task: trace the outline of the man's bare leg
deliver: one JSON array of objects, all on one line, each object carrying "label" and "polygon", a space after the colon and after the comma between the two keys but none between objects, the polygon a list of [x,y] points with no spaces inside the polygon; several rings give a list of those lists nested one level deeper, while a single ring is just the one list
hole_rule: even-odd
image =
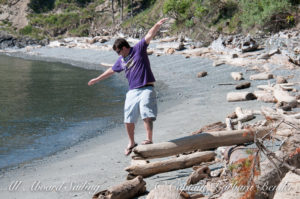
[{"label": "man's bare leg", "polygon": [[129,138],[129,141],[128,148],[134,146],[135,142],[134,138],[134,134],[135,124],[133,123],[125,123],[126,130]]},{"label": "man's bare leg", "polygon": [[147,118],[145,119],[144,120],[144,126],[146,130],[147,134],[147,140],[151,142],[151,143],[153,142],[152,138],[153,134],[153,122],[151,118]]}]

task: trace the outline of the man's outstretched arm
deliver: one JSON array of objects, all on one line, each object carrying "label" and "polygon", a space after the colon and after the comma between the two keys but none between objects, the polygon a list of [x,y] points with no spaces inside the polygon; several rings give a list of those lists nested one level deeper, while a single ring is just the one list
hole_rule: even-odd
[{"label": "man's outstretched arm", "polygon": [[160,20],[159,20],[148,32],[145,37],[145,40],[148,45],[150,42],[156,34],[158,31],[160,27],[164,22],[168,20],[168,18],[164,18]]},{"label": "man's outstretched arm", "polygon": [[108,69],[103,73],[96,78],[91,79],[88,83],[89,87],[90,86],[100,81],[109,77],[115,73],[116,72],[111,69],[113,68],[110,68]]}]

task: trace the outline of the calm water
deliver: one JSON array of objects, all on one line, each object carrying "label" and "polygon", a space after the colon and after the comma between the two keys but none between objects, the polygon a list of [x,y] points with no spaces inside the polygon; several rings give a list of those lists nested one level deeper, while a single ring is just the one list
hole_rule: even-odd
[{"label": "calm water", "polygon": [[72,145],[80,141],[99,134],[121,122],[122,122],[122,110],[124,94],[126,91],[126,87],[114,87],[114,83],[117,79],[111,78],[92,87],[87,86],[88,80],[98,75],[101,71],[87,70],[79,68],[66,64],[27,60],[0,55],[0,168],[2,168],[33,159],[45,156],[63,149]]}]

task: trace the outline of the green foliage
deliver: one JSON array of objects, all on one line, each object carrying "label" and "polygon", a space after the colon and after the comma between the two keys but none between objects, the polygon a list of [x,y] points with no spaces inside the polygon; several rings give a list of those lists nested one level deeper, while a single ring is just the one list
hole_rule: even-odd
[{"label": "green foliage", "polygon": [[288,1],[284,0],[251,0],[253,1],[246,0],[242,0],[240,1],[241,11],[241,19],[243,23],[243,27],[246,28],[251,27],[255,25],[261,25],[261,26],[270,21],[271,17],[275,14],[287,12],[289,11],[291,5]]},{"label": "green foliage", "polygon": [[54,6],[55,0],[30,0],[29,5],[28,3],[29,8],[31,8],[35,13],[39,13],[43,12],[48,11],[54,8]]},{"label": "green foliage", "polygon": [[164,4],[163,9],[164,14],[167,14],[174,18],[178,21],[185,21],[190,13],[188,8],[190,8],[192,0],[166,0]]}]

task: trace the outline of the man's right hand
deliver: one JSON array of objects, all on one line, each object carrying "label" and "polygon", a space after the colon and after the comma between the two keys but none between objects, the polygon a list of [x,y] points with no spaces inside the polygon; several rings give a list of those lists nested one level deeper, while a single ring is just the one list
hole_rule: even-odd
[{"label": "man's right hand", "polygon": [[90,86],[94,84],[97,83],[97,78],[93,78],[95,79],[91,79],[88,83],[89,87]]}]

